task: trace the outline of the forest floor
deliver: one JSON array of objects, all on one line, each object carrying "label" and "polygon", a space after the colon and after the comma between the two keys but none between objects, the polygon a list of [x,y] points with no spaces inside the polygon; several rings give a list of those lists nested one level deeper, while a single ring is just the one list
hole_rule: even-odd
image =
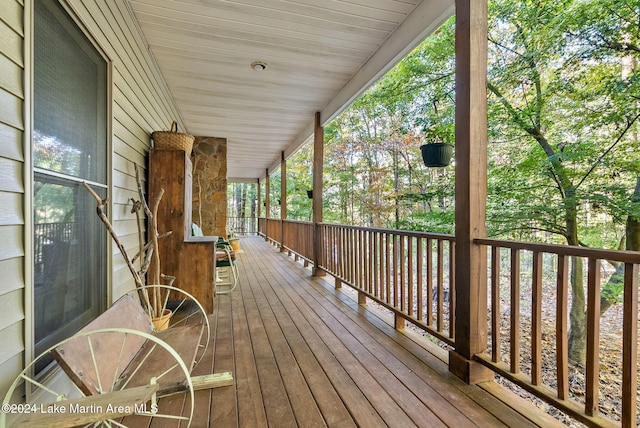
[{"label": "forest floor", "polygon": [[[615,304],[601,317],[600,328],[600,355],[599,400],[599,415],[619,423],[622,410],[622,313],[622,304]],[[556,389],[556,356],[555,347],[556,335],[554,322],[544,322],[542,335],[543,345],[542,350],[543,356],[542,383]],[[496,381],[570,427],[583,427],[584,425],[502,377],[496,375]],[[577,365],[569,365],[569,388],[571,398],[584,405],[585,397],[585,368]],[[525,334],[531,331],[530,319],[522,317],[520,322],[522,335],[520,349],[521,369],[524,373],[528,373],[531,362],[531,349],[530,334]],[[501,347],[503,355],[509,355],[508,342],[509,319],[503,316],[501,334],[503,343]],[[502,360],[508,362],[508,357]]]}]

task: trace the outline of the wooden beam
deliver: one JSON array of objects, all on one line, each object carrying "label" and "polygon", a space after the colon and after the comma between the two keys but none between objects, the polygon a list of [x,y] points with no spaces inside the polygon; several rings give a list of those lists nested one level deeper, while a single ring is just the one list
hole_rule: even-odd
[{"label": "wooden beam", "polygon": [[314,242],[314,261],[313,276],[325,276],[325,272],[320,268],[321,264],[322,247],[323,243],[321,227],[319,225],[323,220],[322,204],[323,200],[323,176],[324,154],[324,129],[321,124],[320,112],[315,112],[314,140],[313,169],[313,181],[312,218],[315,225]]},{"label": "wooden beam", "polygon": [[324,129],[321,125],[320,113],[316,111],[315,116],[314,141],[313,166],[313,182],[312,217],[314,223],[319,223],[323,221],[322,205],[323,193],[324,141]]},{"label": "wooden beam", "polygon": [[280,231],[281,231],[281,235],[279,238],[281,246],[280,249],[281,252],[285,252],[285,226],[284,221],[287,217],[287,188],[286,184],[287,180],[287,176],[286,161],[284,151],[281,151],[281,162],[280,166],[281,170],[281,174],[280,205],[280,216],[282,223]]},{"label": "wooden beam", "polygon": [[226,386],[230,386],[234,384],[232,373],[230,372],[220,372],[222,373],[209,374],[205,375],[197,376],[191,378],[194,391],[206,389],[216,388]]},{"label": "wooden beam", "polygon": [[265,188],[265,217],[266,219],[270,218],[270,180],[269,171],[267,167],[266,171]]},{"label": "wooden beam", "polygon": [[262,210],[262,206],[261,187],[263,183],[263,181],[262,180],[258,180],[257,189],[257,217],[260,218],[261,216]]},{"label": "wooden beam", "polygon": [[281,219],[285,221],[287,217],[286,198],[287,192],[287,188],[286,183],[287,179],[286,158],[285,160],[284,150],[281,153],[281,165],[280,163],[281,171],[281,194],[280,198],[281,202]]},{"label": "wooden beam", "polygon": [[486,97],[487,39],[487,0],[456,0],[456,7],[456,171],[456,293],[455,349],[450,360],[450,370],[463,379],[475,382],[493,377],[489,370],[472,361],[474,354],[486,351],[487,345],[487,266],[486,248],[475,243],[473,239],[486,237],[485,220],[487,173],[487,112]]},{"label": "wooden beam", "polygon": [[638,357],[638,343],[637,339],[638,321],[638,280],[639,266],[635,264],[626,263],[624,273],[624,298],[623,303],[624,307],[623,338],[623,378],[622,395],[623,399],[622,412],[622,428],[635,426],[636,422],[637,385]]},{"label": "wooden beam", "polygon": [[568,363],[568,324],[567,320],[568,316],[567,309],[568,308],[569,270],[568,256],[562,255],[558,255],[557,268],[557,274],[556,321],[556,361],[557,395],[560,400],[565,400],[569,398]]},{"label": "wooden beam", "polygon": [[585,413],[589,416],[598,416],[599,391],[600,363],[600,283],[601,261],[597,259],[590,258],[588,262],[587,323],[587,333],[585,375]]}]

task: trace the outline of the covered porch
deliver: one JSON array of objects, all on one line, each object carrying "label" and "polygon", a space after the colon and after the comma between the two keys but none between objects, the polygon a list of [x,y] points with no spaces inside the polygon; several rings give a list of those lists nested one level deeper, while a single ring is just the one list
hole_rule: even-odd
[{"label": "covered porch", "polygon": [[[194,418],[191,426],[256,426],[368,426],[460,426],[553,426],[562,424],[493,382],[468,385],[448,371],[448,352],[425,340],[415,341],[416,334],[408,330],[394,329],[392,316],[371,305],[360,305],[347,288],[335,289],[331,277],[319,278],[311,276],[311,269],[257,236],[243,238],[239,264],[241,280],[233,294],[216,296],[214,313],[210,317],[212,333],[211,345],[206,356],[196,368],[194,374],[232,371],[235,381],[234,386],[196,392]],[[174,396],[174,405],[183,405],[182,396]]]}]

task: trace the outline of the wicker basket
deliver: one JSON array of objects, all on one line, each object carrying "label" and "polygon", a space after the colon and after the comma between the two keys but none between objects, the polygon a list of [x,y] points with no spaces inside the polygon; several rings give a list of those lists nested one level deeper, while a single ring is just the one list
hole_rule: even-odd
[{"label": "wicker basket", "polygon": [[173,121],[170,131],[156,131],[152,133],[152,138],[154,142],[154,146],[156,149],[171,150],[184,150],[190,157],[195,137],[191,135],[177,132],[178,129],[176,121]]}]

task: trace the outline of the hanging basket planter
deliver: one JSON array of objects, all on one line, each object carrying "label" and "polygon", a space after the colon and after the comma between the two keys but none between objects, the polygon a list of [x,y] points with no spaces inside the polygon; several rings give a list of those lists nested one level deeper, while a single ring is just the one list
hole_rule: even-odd
[{"label": "hanging basket planter", "polygon": [[425,144],[420,147],[425,166],[430,167],[444,167],[450,164],[452,159],[454,146],[448,143],[428,143],[430,144]]}]

